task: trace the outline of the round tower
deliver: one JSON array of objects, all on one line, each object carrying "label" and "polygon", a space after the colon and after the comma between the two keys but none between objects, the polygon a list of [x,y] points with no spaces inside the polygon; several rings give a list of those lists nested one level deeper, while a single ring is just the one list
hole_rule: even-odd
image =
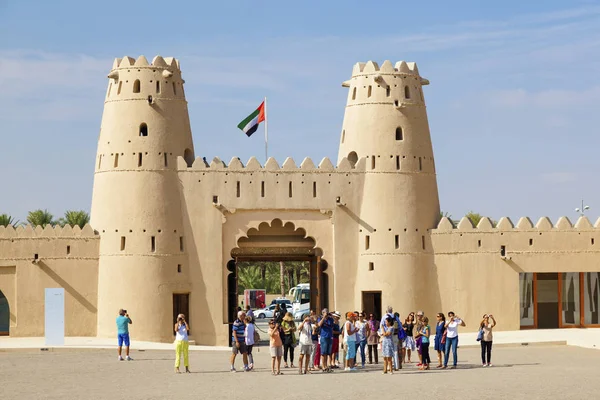
[{"label": "round tower", "polygon": [[108,76],[109,80],[105,101],[97,152],[91,214],[91,226],[101,235],[98,280],[98,336],[111,337],[115,335],[115,319],[120,308],[127,309],[133,321],[131,329],[136,340],[172,341],[173,294],[187,284],[181,271],[185,266],[187,258],[185,253],[181,193],[177,170],[177,157],[182,155],[190,167],[194,159],[194,151],[187,107],[178,60],[156,56],[150,64],[143,55],[136,60],[129,57],[116,59]]},{"label": "round tower", "polygon": [[386,60],[381,67],[370,61],[354,65],[351,79],[342,84],[349,89],[340,143],[338,161],[345,157],[354,163],[364,157],[366,162],[361,204],[354,206],[360,217],[356,292],[382,290],[382,308],[389,304],[402,313],[428,306],[436,282],[428,281],[433,271],[433,254],[429,238],[429,230],[436,227],[440,211],[433,153],[422,87],[430,82],[420,76],[415,63],[397,62],[395,66]]}]

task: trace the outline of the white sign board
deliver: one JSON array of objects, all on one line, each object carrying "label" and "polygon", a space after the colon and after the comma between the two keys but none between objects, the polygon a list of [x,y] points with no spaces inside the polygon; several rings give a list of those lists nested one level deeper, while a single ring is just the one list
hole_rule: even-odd
[{"label": "white sign board", "polygon": [[45,288],[45,344],[48,346],[64,346],[64,318],[65,314],[64,309],[64,288]]}]

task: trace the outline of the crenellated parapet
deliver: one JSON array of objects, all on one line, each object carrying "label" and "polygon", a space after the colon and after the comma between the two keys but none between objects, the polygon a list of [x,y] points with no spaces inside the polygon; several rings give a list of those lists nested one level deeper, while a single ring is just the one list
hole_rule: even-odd
[{"label": "crenellated parapet", "polygon": [[186,82],[182,79],[179,61],[172,57],[155,56],[150,64],[142,54],[137,59],[127,56],[115,59],[111,70],[107,76],[110,80],[106,95],[106,101],[113,101],[147,99],[150,103],[159,99],[185,99],[183,84]]},{"label": "crenellated parapet", "polygon": [[448,217],[442,217],[436,229],[432,230],[432,234],[440,234],[448,232],[456,233],[461,232],[486,232],[490,231],[507,232],[536,231],[600,231],[600,217],[593,226],[586,216],[580,216],[574,225],[567,216],[563,216],[558,219],[556,224],[553,224],[549,217],[540,217],[535,225],[529,217],[521,217],[515,226],[509,217],[503,217],[494,225],[488,217],[482,217],[476,227],[468,217],[463,217],[456,226]]},{"label": "crenellated parapet", "polygon": [[431,231],[434,253],[439,254],[472,253],[501,253],[507,257],[517,254],[550,253],[556,254],[565,253],[575,253],[600,252],[600,245],[596,245],[596,238],[600,239],[600,217],[593,226],[587,217],[582,216],[573,224],[568,217],[564,216],[558,219],[555,224],[547,217],[542,217],[534,224],[529,217],[521,217],[515,225],[509,217],[501,217],[495,225],[488,217],[483,217],[475,227],[467,217],[463,217],[456,226],[446,217],[442,218],[435,229]]},{"label": "crenellated parapet", "polygon": [[30,225],[20,225],[16,228],[10,225],[8,227],[0,226],[0,239],[31,238],[96,238],[100,237],[94,231],[88,223],[81,229],[77,224],[74,228],[67,224],[63,227],[56,225],[57,226],[46,225],[43,229],[40,225],[34,228]]},{"label": "crenellated parapet", "polygon": [[428,80],[420,76],[416,63],[412,62],[398,61],[394,65],[387,59],[380,67],[376,62],[372,61],[356,63],[353,68],[351,79],[342,83],[343,87],[349,88],[347,107],[366,104],[388,104],[400,109],[411,106],[424,105],[424,98],[421,87],[430,84]]},{"label": "crenellated parapet", "polygon": [[264,165],[259,162],[257,158],[253,156],[244,165],[238,157],[233,157],[228,164],[223,161],[218,157],[214,157],[210,162],[200,157],[196,158],[190,168],[182,157],[178,157],[178,170],[181,172],[192,172],[196,171],[211,172],[227,171],[234,173],[245,173],[261,171],[266,172],[289,173],[322,173],[341,172],[348,173],[352,172],[357,173],[364,171],[366,163],[365,158],[359,160],[354,164],[345,157],[335,166],[328,157],[323,158],[317,166],[310,157],[306,157],[298,166],[291,157],[286,158],[281,166],[276,159],[270,157]]},{"label": "crenellated parapet", "polygon": [[84,260],[98,260],[98,250],[100,242],[100,237],[89,225],[85,225],[83,229],[78,226],[72,227],[68,224],[63,227],[57,226],[53,227],[49,225],[43,228],[39,226],[34,228],[30,225],[14,227],[9,225],[8,227],[0,226],[0,262],[9,264],[22,262],[45,263],[57,260],[67,260],[71,259]]}]

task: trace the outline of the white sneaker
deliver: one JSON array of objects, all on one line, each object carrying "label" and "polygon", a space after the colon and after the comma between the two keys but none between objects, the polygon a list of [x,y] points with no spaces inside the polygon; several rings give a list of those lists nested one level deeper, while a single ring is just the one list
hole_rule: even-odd
[{"label": "white sneaker", "polygon": [[128,361],[132,361],[133,360],[130,356],[126,356],[126,360]]},{"label": "white sneaker", "polygon": [[118,361],[122,361],[125,360],[121,357],[123,356],[118,356]]},{"label": "white sneaker", "polygon": [[487,367],[492,367],[492,365],[493,364],[489,363],[488,362]]},{"label": "white sneaker", "polygon": [[230,370],[230,372],[234,373],[237,372],[235,368],[233,366]]},{"label": "white sneaker", "polygon": [[345,371],[351,371],[351,368],[347,367],[346,366]]},{"label": "white sneaker", "polygon": [[487,364],[482,364],[482,367],[487,367]]}]

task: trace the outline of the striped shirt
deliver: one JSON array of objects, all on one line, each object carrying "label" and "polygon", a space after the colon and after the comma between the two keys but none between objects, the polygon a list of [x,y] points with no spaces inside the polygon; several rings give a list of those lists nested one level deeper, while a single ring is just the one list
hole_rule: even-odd
[{"label": "striped shirt", "polygon": [[232,333],[232,339],[235,344],[235,337],[237,336],[238,340],[240,343],[244,343],[245,333],[245,326],[244,322],[238,319],[236,319],[233,324]]}]

